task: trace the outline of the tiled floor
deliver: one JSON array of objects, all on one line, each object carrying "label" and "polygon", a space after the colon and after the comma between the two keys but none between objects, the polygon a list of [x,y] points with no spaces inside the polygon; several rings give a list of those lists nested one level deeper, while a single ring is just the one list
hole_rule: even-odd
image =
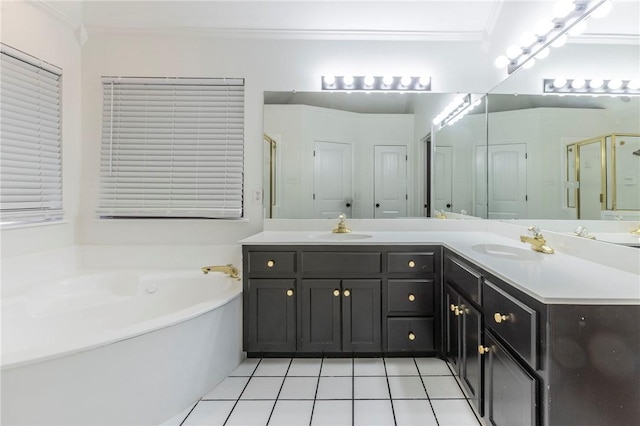
[{"label": "tiled floor", "polygon": [[246,426],[255,425],[329,426],[350,425],[358,426],[399,425],[476,426],[480,424],[445,362],[435,358],[375,358],[273,359],[265,358],[246,360],[220,384],[204,396],[198,403],[166,422],[161,426],[226,425]]}]

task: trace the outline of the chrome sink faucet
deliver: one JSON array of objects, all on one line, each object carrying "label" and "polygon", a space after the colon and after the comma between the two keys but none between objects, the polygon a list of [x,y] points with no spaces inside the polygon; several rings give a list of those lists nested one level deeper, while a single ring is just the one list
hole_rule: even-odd
[{"label": "chrome sink faucet", "polygon": [[339,220],[337,228],[335,228],[331,231],[334,233],[350,233],[351,231],[346,225],[346,221],[345,223],[346,218],[345,214],[341,213],[338,217]]},{"label": "chrome sink faucet", "polygon": [[547,254],[553,254],[555,250],[546,245],[546,241],[542,235],[539,228],[535,226],[531,226],[527,228],[529,232],[532,236],[520,236],[520,240],[527,243],[531,244],[531,248],[532,250]]},{"label": "chrome sink faucet", "polygon": [[240,281],[240,270],[231,264],[226,265],[210,266],[202,267],[202,273],[207,274],[210,272],[222,272],[230,277]]}]

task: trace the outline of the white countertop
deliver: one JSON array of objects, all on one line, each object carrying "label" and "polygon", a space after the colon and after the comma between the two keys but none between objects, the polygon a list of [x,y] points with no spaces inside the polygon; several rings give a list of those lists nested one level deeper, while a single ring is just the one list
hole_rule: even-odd
[{"label": "white countertop", "polygon": [[[556,254],[544,254],[532,251],[528,244],[490,232],[424,231],[371,231],[355,232],[346,240],[329,232],[299,231],[265,231],[240,241],[241,245],[339,245],[343,246],[440,244],[459,254],[532,297],[546,304],[603,304],[636,305],[640,304],[640,275],[625,271],[556,251]],[[607,252],[603,251],[602,255],[607,257]]]}]

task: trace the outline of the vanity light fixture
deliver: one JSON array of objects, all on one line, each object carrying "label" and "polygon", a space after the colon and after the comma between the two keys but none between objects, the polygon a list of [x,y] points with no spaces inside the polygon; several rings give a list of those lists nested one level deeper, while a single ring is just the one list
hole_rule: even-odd
[{"label": "vanity light fixture", "polygon": [[496,58],[495,65],[499,68],[507,68],[507,73],[511,74],[521,68],[530,68],[535,64],[535,59],[544,59],[549,53],[549,47],[561,47],[566,43],[569,35],[578,35],[586,29],[586,20],[591,16],[595,17],[604,16],[611,8],[611,0],[560,0],[553,9],[553,19],[539,21],[534,27],[533,32],[527,31],[520,37],[519,44],[510,45],[505,54]]},{"label": "vanity light fixture", "polygon": [[449,104],[444,108],[442,112],[435,117],[432,122],[434,126],[441,128],[448,124],[448,125],[452,125],[461,119],[481,103],[481,99],[478,99],[472,103],[471,94],[467,94],[458,96]]},{"label": "vanity light fixture", "polygon": [[370,75],[364,76],[345,76],[322,76],[321,85],[322,90],[335,91],[387,91],[410,92],[423,92],[431,90],[431,78],[426,76],[374,76]]},{"label": "vanity light fixture", "polygon": [[640,95],[640,79],[604,79],[598,78],[586,79],[578,78],[570,79],[559,78],[555,79],[543,79],[543,93],[568,94],[572,94],[577,95],[581,94],[596,95]]}]

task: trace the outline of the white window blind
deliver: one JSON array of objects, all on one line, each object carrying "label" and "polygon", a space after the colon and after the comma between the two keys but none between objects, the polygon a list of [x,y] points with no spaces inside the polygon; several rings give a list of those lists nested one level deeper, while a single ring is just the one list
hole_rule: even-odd
[{"label": "white window blind", "polygon": [[103,217],[180,217],[203,218],[242,218],[243,184],[244,79],[128,78],[116,78],[104,77],[103,82],[103,111],[101,157],[101,184],[98,214]]},{"label": "white window blind", "polygon": [[4,45],[0,45],[0,216],[2,225],[17,223],[61,219],[63,215],[62,192],[61,121],[61,94],[60,90],[61,70],[51,65]]}]

